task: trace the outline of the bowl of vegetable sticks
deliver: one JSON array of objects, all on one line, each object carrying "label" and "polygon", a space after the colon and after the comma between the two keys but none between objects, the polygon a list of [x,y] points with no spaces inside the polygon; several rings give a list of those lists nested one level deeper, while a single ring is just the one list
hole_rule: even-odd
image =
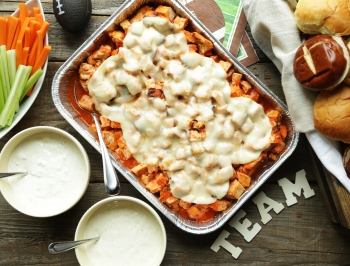
[{"label": "bowl of vegetable sticks", "polygon": [[29,109],[35,100],[42,86],[46,72],[48,61],[48,56],[52,48],[48,44],[48,36],[47,32],[50,24],[46,21],[40,0],[30,0],[25,3],[19,3],[18,8],[12,15],[0,17],[0,115],[0,139],[8,133],[21,119]]}]

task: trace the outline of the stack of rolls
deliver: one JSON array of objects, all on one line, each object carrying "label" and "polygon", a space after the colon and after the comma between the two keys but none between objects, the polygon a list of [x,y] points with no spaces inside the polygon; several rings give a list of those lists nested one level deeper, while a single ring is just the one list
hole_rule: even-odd
[{"label": "stack of rolls", "polygon": [[349,49],[350,45],[347,41],[350,36],[350,0],[299,0],[296,7],[295,14],[295,18],[296,24],[303,33],[309,34],[309,38],[300,46],[296,53],[293,67],[295,77],[302,86],[307,89],[320,92],[314,104],[314,119],[315,129],[324,136],[350,144],[350,54]]}]

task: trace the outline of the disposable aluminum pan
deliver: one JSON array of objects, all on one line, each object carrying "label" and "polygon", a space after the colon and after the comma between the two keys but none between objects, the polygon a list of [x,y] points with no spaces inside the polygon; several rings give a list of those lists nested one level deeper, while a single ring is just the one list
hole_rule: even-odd
[{"label": "disposable aluminum pan", "polygon": [[240,63],[239,61],[235,59],[197,18],[192,15],[190,11],[177,0],[131,0],[125,1],[122,6],[112,14],[108,20],[99,27],[84,43],[60,68],[57,72],[53,80],[52,89],[52,95],[54,103],[59,112],[96,150],[100,152],[99,144],[94,136],[89,130],[87,125],[81,121],[77,113],[68,101],[69,80],[77,73],[80,65],[93,51],[97,50],[106,38],[106,33],[115,29],[124,20],[132,17],[145,4],[156,6],[161,4],[170,6],[180,17],[187,17],[190,21],[190,26],[196,31],[205,36],[213,42],[217,54],[223,59],[232,62],[236,71],[242,74],[253,86],[257,88],[262,96],[266,98],[282,111],[284,123],[287,125],[288,133],[286,140],[286,149],[277,161],[260,171],[260,176],[255,180],[250,188],[241,196],[239,200],[228,209],[209,221],[199,223],[182,218],[179,214],[160,202],[157,197],[144,188],[133,174],[120,163],[113,158],[113,164],[118,171],[143,195],[161,212],[172,222],[181,229],[190,233],[197,234],[204,234],[212,232],[224,225],[275,171],[292,153],[297,145],[299,135],[295,130],[286,106],[282,101]]}]

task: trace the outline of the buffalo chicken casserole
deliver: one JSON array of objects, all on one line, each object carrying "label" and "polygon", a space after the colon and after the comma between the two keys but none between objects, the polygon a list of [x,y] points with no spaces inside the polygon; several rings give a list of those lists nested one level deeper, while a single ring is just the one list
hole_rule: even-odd
[{"label": "buffalo chicken casserole", "polygon": [[224,211],[238,199],[251,185],[257,170],[272,161],[276,161],[284,149],[287,132],[281,112],[266,101],[258,92],[240,73],[236,73],[231,63],[221,59],[215,54],[212,42],[197,32],[188,30],[188,19],[177,16],[171,8],[162,5],[155,8],[148,6],[143,6],[134,17],[121,23],[120,29],[108,33],[110,40],[87,58],[86,62],[81,64],[79,74],[81,86],[86,92],[79,100],[79,105],[88,110],[95,110],[99,112],[105,143],[121,162],[129,162],[128,166],[142,185],[169,207],[178,212],[184,217],[198,222],[210,219],[219,212]]}]

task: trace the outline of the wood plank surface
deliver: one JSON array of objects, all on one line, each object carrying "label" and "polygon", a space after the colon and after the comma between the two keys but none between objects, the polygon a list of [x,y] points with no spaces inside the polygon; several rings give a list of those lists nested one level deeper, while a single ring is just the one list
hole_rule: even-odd
[{"label": "wood plank surface", "polygon": [[[342,226],[331,221],[329,217],[313,170],[311,157],[307,140],[302,133],[297,149],[290,157],[257,192],[265,191],[266,195],[276,201],[284,204],[285,209],[277,215],[271,210],[272,219],[267,225],[262,224],[256,205],[250,200],[241,208],[247,213],[246,217],[253,223],[259,223],[263,230],[249,243],[233,228],[227,224],[213,233],[205,235],[192,235],[179,229],[160,213],[167,232],[167,245],[166,252],[162,265],[329,265],[350,265],[350,231]],[[80,218],[89,207],[98,201],[107,197],[103,185],[101,157],[63,118],[56,109],[51,98],[51,86],[53,77],[60,66],[108,17],[123,1],[107,0],[93,0],[93,15],[84,31],[78,34],[72,34],[63,30],[56,21],[52,11],[52,1],[44,0],[43,4],[47,19],[51,24],[49,31],[49,41],[53,48],[50,55],[48,69],[42,89],[33,105],[18,125],[0,140],[0,150],[15,133],[30,127],[42,125],[58,127],[70,133],[80,141],[87,151],[91,164],[91,177],[90,184],[83,198],[70,210],[58,216],[42,219],[29,217],[14,210],[0,195],[0,265],[78,265],[74,251],[71,251],[57,255],[50,255],[47,250],[48,243],[59,240],[72,240]],[[308,199],[298,197],[298,203],[290,207],[286,206],[284,193],[276,181],[285,177],[294,182],[296,172],[305,169],[308,180],[316,195]],[[280,73],[253,41],[261,62],[249,67],[250,71],[260,79],[284,101]],[[236,261],[227,251],[221,248],[217,253],[209,249],[223,229],[231,233],[226,240],[244,251]],[[147,201],[135,188],[122,178],[122,195],[128,195]],[[19,1],[0,1],[0,15],[9,15],[16,9]]]}]

